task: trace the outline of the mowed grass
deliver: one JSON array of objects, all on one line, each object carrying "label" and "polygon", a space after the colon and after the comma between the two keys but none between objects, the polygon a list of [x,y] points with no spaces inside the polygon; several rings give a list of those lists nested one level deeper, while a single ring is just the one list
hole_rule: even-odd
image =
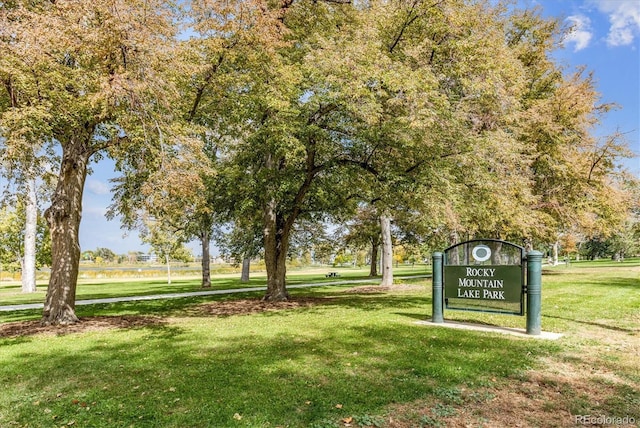
[{"label": "mowed grass", "polygon": [[[140,279],[136,278],[108,279],[79,279],[76,294],[76,299],[95,299],[113,297],[138,296],[199,291],[207,290],[201,287],[201,278],[189,277],[180,277],[175,272],[170,285],[166,278]],[[333,282],[343,280],[364,280],[371,279],[373,284],[379,279],[368,277],[368,269],[362,268],[334,268],[329,266],[303,269],[292,269],[287,276],[288,284],[292,285],[313,282]],[[47,282],[39,281],[36,293],[21,293],[21,283],[15,281],[4,284],[0,283],[0,305],[35,303],[43,303],[46,295]],[[257,287],[266,287],[266,272],[253,272],[248,283],[240,283],[240,274],[226,274],[213,276],[211,280],[211,290]],[[417,265],[413,266],[402,266],[396,270],[396,275],[425,275],[430,272],[430,266]],[[324,275],[330,272],[337,272],[340,276],[336,278],[328,278]]]},{"label": "mowed grass", "polygon": [[[537,420],[536,411],[559,417],[555,426],[572,426],[573,415],[588,414],[640,418],[640,263],[632,262],[611,266],[589,264],[547,269],[543,278],[543,329],[565,333],[559,341],[525,339],[509,336],[415,325],[415,321],[431,318],[430,281],[381,293],[345,293],[346,287],[337,286],[291,291],[295,300],[311,303],[307,306],[249,314],[213,315],[202,307],[232,306],[240,299],[258,299],[261,293],[238,296],[206,297],[77,307],[84,321],[97,317],[133,317],[140,321],[127,328],[98,327],[70,333],[58,328],[46,333],[0,338],[0,427],[316,427],[373,426],[418,427],[455,425],[456,417],[478,425],[502,426],[497,412],[508,413],[518,401],[504,401],[503,392],[510,391],[532,401],[518,420],[522,426],[554,426]],[[524,317],[445,311],[445,318],[506,326],[524,327]],[[0,315],[1,322],[26,318],[10,312]]]}]

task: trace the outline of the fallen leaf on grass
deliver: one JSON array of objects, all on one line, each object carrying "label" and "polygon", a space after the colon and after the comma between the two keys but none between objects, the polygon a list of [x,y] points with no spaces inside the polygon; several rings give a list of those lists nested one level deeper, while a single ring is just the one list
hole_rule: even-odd
[{"label": "fallen leaf on grass", "polygon": [[353,420],[353,417],[347,417],[340,420],[342,421],[342,422],[346,424],[351,424]]},{"label": "fallen leaf on grass", "polygon": [[233,416],[234,419],[237,420],[241,420],[242,418],[242,417],[239,413],[235,413]]},{"label": "fallen leaf on grass", "polygon": [[343,405],[341,404],[337,404],[336,403],[335,408],[340,409],[344,408],[343,407]]}]

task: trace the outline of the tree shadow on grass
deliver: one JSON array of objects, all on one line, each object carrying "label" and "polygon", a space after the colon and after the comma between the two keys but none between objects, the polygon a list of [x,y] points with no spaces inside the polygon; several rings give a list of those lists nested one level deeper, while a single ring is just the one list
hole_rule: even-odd
[{"label": "tree shadow on grass", "polygon": [[[57,336],[98,330],[155,327],[166,325],[166,316],[173,315],[199,317],[213,316],[224,317],[239,315],[251,315],[261,313],[266,316],[278,314],[283,316],[286,311],[298,309],[312,310],[316,307],[329,306],[342,306],[346,308],[355,308],[373,310],[391,305],[398,307],[414,307],[428,304],[427,299],[413,295],[398,296],[367,292],[363,295],[348,293],[343,294],[329,293],[311,294],[302,292],[285,302],[266,302],[259,297],[217,296],[206,298],[171,299],[154,301],[126,302],[92,305],[92,308],[82,306],[77,309],[80,320],[77,324],[61,326],[42,326],[39,320],[29,320],[0,323],[0,338],[29,337],[44,334]],[[121,316],[118,312],[127,314]],[[425,318],[426,314],[418,318]]]},{"label": "tree shadow on grass", "polygon": [[[223,301],[217,301],[205,303],[198,306],[209,308],[206,310],[214,316],[218,311],[215,309],[220,308],[222,314],[227,315],[261,312],[271,312],[281,310],[304,308],[311,309],[315,307],[328,306],[342,306],[351,308],[368,309],[373,309],[392,306],[407,307],[425,303],[425,299],[420,297],[401,297],[392,295],[374,294],[370,294],[365,296],[353,295],[343,295],[332,293],[325,295],[315,295],[317,296],[305,295],[293,296],[290,300],[283,302],[265,302],[260,298],[238,299]],[[225,314],[225,308],[229,308],[229,312]]]},{"label": "tree shadow on grass", "polygon": [[60,336],[63,335],[93,331],[113,329],[124,329],[150,327],[156,327],[166,325],[166,321],[159,317],[153,316],[124,315],[120,316],[103,316],[81,317],[79,323],[61,326],[57,325],[41,325],[40,322],[35,320],[4,323],[0,324],[0,338],[7,338],[26,337],[44,334]]},{"label": "tree shadow on grass", "polygon": [[[12,379],[19,373],[23,374],[12,395],[18,400],[8,416],[12,421],[36,426],[51,422],[52,417],[61,422],[74,421],[76,426],[159,426],[168,427],[191,426],[278,426],[306,427],[328,420],[337,421],[347,416],[384,414],[389,404],[411,402],[428,397],[435,389],[502,376],[509,376],[532,365],[541,352],[548,352],[542,345],[455,331],[427,331],[399,322],[389,322],[383,318],[372,321],[361,320],[362,311],[377,306],[381,298],[389,304],[389,297],[340,296],[308,309],[329,311],[309,314],[292,311],[268,314],[269,318],[241,318],[196,322],[165,335],[163,323],[147,325],[130,333],[124,331],[78,344],[65,337],[53,338],[55,345],[51,352],[45,347],[21,353],[0,371],[0,378]],[[391,303],[411,307],[423,300],[406,296]],[[341,317],[342,322],[326,322],[326,316]],[[249,333],[246,326],[254,326],[256,333]],[[91,410],[79,409],[83,402]]]},{"label": "tree shadow on grass", "polygon": [[568,321],[580,324],[592,326],[614,331],[627,333],[634,335],[640,333],[640,328],[626,328],[614,325],[610,325],[591,321],[580,320],[571,318],[558,316],[548,315],[545,314],[544,317],[547,318],[557,319],[561,320]]}]

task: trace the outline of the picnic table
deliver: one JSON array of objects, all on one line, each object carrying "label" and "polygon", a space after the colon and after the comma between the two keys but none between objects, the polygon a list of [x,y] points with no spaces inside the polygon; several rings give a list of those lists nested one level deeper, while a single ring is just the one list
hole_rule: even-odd
[{"label": "picnic table", "polygon": [[336,278],[341,276],[336,272],[330,272],[324,276],[327,278]]}]

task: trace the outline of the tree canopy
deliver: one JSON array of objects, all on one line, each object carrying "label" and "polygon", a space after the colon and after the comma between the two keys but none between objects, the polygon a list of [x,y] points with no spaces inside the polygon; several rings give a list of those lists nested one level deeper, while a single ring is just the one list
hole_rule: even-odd
[{"label": "tree canopy", "polygon": [[[199,0],[177,6],[161,1],[99,0],[89,3],[35,1],[3,3],[0,15],[0,139],[5,154],[51,146],[62,157],[56,191],[46,215],[51,229],[53,264],[43,322],[76,322],[73,308],[79,253],[77,237],[84,183],[89,163],[105,155],[113,157],[122,176],[115,185],[113,214],[121,214],[130,228],[149,218],[170,234],[182,233],[182,240],[197,237],[207,245],[217,226],[232,224],[243,229],[233,246],[248,249],[261,237],[268,278],[265,300],[286,300],[286,261],[297,224],[355,217],[357,212],[372,211],[386,232],[393,222],[407,233],[447,241],[476,236],[551,242],[570,232],[611,234],[625,218],[618,207],[631,205],[627,190],[630,178],[622,175],[616,161],[629,154],[619,134],[601,140],[593,136],[600,119],[613,105],[600,104],[592,76],[584,70],[565,70],[552,59],[563,31],[557,20],[544,19],[534,10],[521,10],[490,0],[407,0],[352,2],[345,0],[304,0],[223,2]],[[392,241],[384,234],[385,247]]]}]

